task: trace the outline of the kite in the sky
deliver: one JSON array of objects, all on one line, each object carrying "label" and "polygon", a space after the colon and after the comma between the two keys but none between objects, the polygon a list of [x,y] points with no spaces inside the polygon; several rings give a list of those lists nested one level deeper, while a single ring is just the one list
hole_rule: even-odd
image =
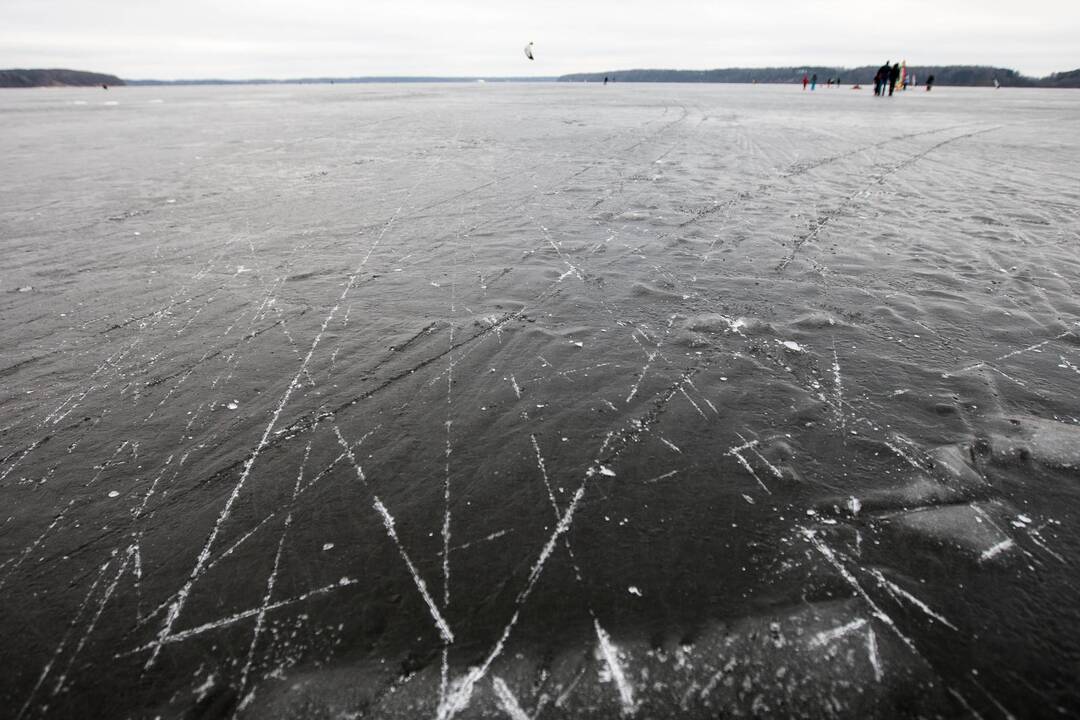
[{"label": "kite in the sky", "polygon": [[532,60],[534,59],[532,51],[533,42],[529,42],[524,50],[525,54],[528,59]]}]

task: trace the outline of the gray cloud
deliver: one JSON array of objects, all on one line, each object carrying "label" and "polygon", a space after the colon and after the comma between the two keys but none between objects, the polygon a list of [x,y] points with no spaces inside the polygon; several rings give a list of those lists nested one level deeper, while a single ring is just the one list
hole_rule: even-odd
[{"label": "gray cloud", "polygon": [[[885,14],[879,4],[841,0],[762,0],[742,4],[680,0],[519,1],[315,0],[140,2],[133,0],[7,0],[0,32],[0,67],[69,67],[110,72],[129,78],[222,77],[227,78],[412,74],[439,75],[544,75],[636,67],[710,68],[714,67],[817,64],[858,65],[905,58],[913,64],[950,63],[1001,64],[1034,75],[1080,67],[1076,39],[1080,34],[1080,3],[1070,0],[1030,0],[1020,3],[995,0],[911,1],[893,4]],[[526,61],[521,47],[534,40],[537,61]]]}]

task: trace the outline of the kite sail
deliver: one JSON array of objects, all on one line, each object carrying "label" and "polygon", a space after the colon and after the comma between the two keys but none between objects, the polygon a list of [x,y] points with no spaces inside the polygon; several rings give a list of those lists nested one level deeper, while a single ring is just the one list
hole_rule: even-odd
[{"label": "kite sail", "polygon": [[534,42],[529,42],[524,49],[525,54],[528,59],[532,60],[534,59],[532,49]]}]

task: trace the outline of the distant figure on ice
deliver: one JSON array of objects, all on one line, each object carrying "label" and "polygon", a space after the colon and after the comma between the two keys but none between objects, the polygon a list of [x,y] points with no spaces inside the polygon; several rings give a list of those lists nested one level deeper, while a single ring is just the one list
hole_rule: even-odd
[{"label": "distant figure on ice", "polygon": [[830,76],[828,79],[827,77],[827,87],[830,88],[832,87],[833,80]]},{"label": "distant figure on ice", "polygon": [[603,84],[606,85],[607,85],[609,80],[608,76],[605,76],[604,79]]},{"label": "distant figure on ice", "polygon": [[901,72],[899,63],[897,63],[889,70],[888,75],[889,90],[887,94],[891,97],[893,95],[896,85],[900,77]]},{"label": "distant figure on ice", "polygon": [[809,78],[807,73],[804,72],[804,74],[802,80],[802,86],[804,91],[805,91],[809,82]]},{"label": "distant figure on ice", "polygon": [[932,73],[927,78],[925,82],[925,90],[930,91],[934,83],[935,77]]},{"label": "distant figure on ice", "polygon": [[109,89],[107,84],[102,84],[102,88],[105,90],[107,90]]},{"label": "distant figure on ice", "polygon": [[993,84],[996,90],[1000,88],[1000,83],[996,77],[994,78],[993,79]]},{"label": "distant figure on ice", "polygon": [[811,78],[810,83],[810,87],[811,91],[814,91],[816,87],[817,81],[817,75],[818,74],[814,73]]}]

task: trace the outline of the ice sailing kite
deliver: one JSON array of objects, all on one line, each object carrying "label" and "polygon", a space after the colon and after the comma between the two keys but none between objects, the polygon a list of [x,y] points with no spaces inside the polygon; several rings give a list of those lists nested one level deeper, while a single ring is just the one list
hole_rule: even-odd
[{"label": "ice sailing kite", "polygon": [[534,59],[532,49],[534,42],[529,42],[524,49],[525,54],[528,59],[532,60]]}]

